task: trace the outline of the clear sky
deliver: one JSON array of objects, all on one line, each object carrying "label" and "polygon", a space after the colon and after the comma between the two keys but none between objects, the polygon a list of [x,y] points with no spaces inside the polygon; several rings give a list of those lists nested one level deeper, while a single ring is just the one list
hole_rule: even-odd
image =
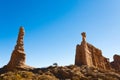
[{"label": "clear sky", "polygon": [[26,64],[36,67],[45,67],[53,64],[54,63],[58,63],[58,65],[67,65],[74,64],[75,55],[75,51],[76,45],[81,43],[81,32],[84,32],[83,31],[87,33],[87,41],[92,44],[98,48],[102,50],[104,56],[111,59],[112,61],[112,57],[115,53],[120,55],[120,6],[120,0],[0,0],[0,67],[1,67],[6,64],[7,64],[10,59],[11,54],[16,44],[17,37],[19,29],[20,26],[24,26],[25,30],[24,47],[25,47],[26,57]]}]

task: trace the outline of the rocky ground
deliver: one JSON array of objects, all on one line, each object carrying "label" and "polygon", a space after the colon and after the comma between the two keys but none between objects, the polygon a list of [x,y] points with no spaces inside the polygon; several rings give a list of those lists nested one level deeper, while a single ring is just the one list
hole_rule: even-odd
[{"label": "rocky ground", "polygon": [[74,65],[66,66],[57,66],[53,65],[55,66],[50,66],[46,68],[36,68],[32,70],[18,70],[8,71],[4,71],[2,68],[0,71],[0,80],[120,80],[120,74],[119,72],[111,71],[107,71],[91,67],[86,66],[84,65],[80,67]]}]

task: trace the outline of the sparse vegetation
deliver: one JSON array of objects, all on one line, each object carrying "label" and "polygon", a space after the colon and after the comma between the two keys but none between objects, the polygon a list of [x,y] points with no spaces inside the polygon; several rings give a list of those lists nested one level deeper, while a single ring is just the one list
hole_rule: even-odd
[{"label": "sparse vegetation", "polygon": [[54,66],[58,66],[58,64],[57,63],[53,63]]},{"label": "sparse vegetation", "polygon": [[120,80],[120,74],[118,73],[116,73],[112,71],[107,71],[103,70],[105,71],[92,67],[89,67],[85,65],[84,65],[80,67],[73,65],[69,65],[71,66],[59,66],[53,67],[55,66],[51,67],[53,66],[45,68],[43,68],[36,69],[29,71],[19,71],[21,70],[10,71],[0,74],[0,80]]}]

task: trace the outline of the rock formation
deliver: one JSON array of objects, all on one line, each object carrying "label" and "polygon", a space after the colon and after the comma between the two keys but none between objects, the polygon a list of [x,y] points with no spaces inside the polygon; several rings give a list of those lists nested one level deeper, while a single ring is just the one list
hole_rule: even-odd
[{"label": "rock formation", "polygon": [[51,66],[44,68],[37,68],[32,70],[26,71],[21,70],[15,71],[10,71],[0,74],[0,80],[120,80],[120,74],[115,72],[106,70],[107,71],[96,68],[92,67],[89,67],[85,65],[81,66],[70,65],[68,66]]},{"label": "rock formation", "polygon": [[82,65],[94,66],[93,65],[92,58],[92,54],[91,54],[87,45],[86,38],[86,34],[84,32],[80,35],[82,35],[82,40],[81,45],[77,45],[76,49],[76,53],[75,64],[79,66]]},{"label": "rock formation", "polygon": [[114,55],[113,57],[114,61],[112,62],[111,63],[112,68],[118,71],[120,71],[120,55]]},{"label": "rock formation", "polygon": [[12,55],[11,58],[9,62],[5,67],[5,69],[10,70],[17,68],[22,68],[20,69],[24,68],[23,69],[27,68],[31,68],[25,65],[25,61],[26,57],[24,56],[26,56],[24,50],[24,45],[23,41],[24,33],[24,28],[22,27],[20,27],[19,34],[18,36],[17,43],[13,52],[12,51]]},{"label": "rock formation", "polygon": [[81,66],[82,65],[89,65],[87,66],[95,67],[103,69],[110,69],[111,67],[110,68],[110,63],[108,59],[103,56],[102,55],[102,51],[90,44],[86,42],[86,35],[84,31],[82,34],[81,32],[82,37],[82,41],[80,45],[78,44],[76,47],[76,52],[75,61],[75,65]]}]

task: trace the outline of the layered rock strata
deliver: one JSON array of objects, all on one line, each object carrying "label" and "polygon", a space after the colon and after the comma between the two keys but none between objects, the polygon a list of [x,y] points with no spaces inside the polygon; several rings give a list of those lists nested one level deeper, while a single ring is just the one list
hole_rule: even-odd
[{"label": "layered rock strata", "polygon": [[81,32],[82,37],[82,41],[80,45],[79,43],[76,47],[76,52],[75,61],[75,65],[81,66],[82,65],[87,65],[93,67],[97,67],[98,68],[108,70],[106,69],[111,69],[110,63],[108,58],[106,58],[103,56],[102,55],[102,51],[90,44],[86,42],[86,35],[84,31],[82,34]]},{"label": "layered rock strata", "polygon": [[23,41],[24,35],[25,31],[24,33],[24,28],[22,27],[21,26],[19,32],[18,36],[17,43],[14,50],[13,50],[10,61],[9,62],[4,68],[8,70],[10,70],[18,68],[24,69],[31,68],[29,66],[25,65],[25,61],[26,57],[24,50],[24,45]]}]

